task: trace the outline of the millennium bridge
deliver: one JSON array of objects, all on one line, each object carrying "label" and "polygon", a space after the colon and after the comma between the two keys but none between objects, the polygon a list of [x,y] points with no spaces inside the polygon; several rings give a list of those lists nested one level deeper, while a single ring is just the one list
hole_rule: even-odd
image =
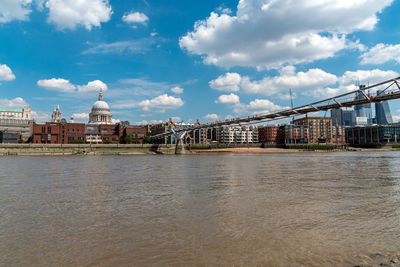
[{"label": "millennium bridge", "polygon": [[[371,103],[376,103],[400,98],[400,77],[398,77],[368,86],[361,86],[356,90],[352,91],[312,103],[271,113],[253,115],[245,117],[240,117],[228,120],[202,124],[198,121],[192,126],[181,128],[177,128],[170,118],[168,122],[168,130],[164,133],[158,134],[150,136],[152,140],[160,139],[174,135],[176,142],[176,154],[180,154],[184,152],[183,140],[187,134],[193,131],[201,129],[229,125],[253,124],[272,121],[287,118],[292,116],[303,115],[313,112],[327,111],[331,109],[354,106]],[[370,93],[371,90],[375,93]]]}]

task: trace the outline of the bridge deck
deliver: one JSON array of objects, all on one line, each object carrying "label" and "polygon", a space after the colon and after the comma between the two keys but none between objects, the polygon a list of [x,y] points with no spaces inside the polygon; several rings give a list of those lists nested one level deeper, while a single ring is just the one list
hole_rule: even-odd
[{"label": "bridge deck", "polygon": [[[175,134],[183,132],[188,132],[199,129],[238,124],[269,120],[276,120],[294,116],[307,114],[311,112],[326,111],[332,109],[343,107],[351,107],[357,105],[386,101],[400,98],[400,87],[398,81],[400,77],[386,81],[344,94],[331,98],[323,100],[310,104],[295,108],[267,114],[257,115],[223,121],[218,121],[213,123],[198,125],[181,129],[175,129]],[[365,94],[365,90],[388,84],[390,84],[383,90],[385,94],[379,94],[372,96]],[[154,139],[162,138],[174,134],[173,132],[169,132],[152,136],[150,137]],[[356,99],[354,97],[348,97],[358,92],[363,92],[364,97],[360,99]],[[395,85],[396,85],[395,90],[386,90]]]}]

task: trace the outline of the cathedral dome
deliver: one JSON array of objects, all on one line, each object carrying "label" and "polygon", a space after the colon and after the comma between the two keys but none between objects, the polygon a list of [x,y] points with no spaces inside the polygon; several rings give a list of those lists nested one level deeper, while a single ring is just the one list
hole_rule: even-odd
[{"label": "cathedral dome", "polygon": [[89,124],[112,124],[112,114],[111,114],[109,105],[103,100],[103,92],[104,91],[100,90],[98,102],[97,100],[93,105],[91,112],[89,115]]},{"label": "cathedral dome", "polygon": [[93,105],[92,110],[110,110],[109,105],[104,101],[96,101]]}]

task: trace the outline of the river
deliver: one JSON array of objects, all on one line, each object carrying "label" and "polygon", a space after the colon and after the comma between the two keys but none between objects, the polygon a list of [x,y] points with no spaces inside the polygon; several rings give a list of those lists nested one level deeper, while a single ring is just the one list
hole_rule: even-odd
[{"label": "river", "polygon": [[148,266],[185,265],[208,266],[212,265],[277,266],[334,266],[377,265],[390,259],[395,263],[400,255],[400,152],[345,152],[341,153],[235,154],[170,156],[156,155],[121,156],[16,157],[0,157],[0,266]]}]

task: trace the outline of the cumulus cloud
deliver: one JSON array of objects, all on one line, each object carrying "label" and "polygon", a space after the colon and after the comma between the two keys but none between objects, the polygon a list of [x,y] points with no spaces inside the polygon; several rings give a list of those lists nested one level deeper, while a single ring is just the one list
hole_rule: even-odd
[{"label": "cumulus cloud", "polygon": [[168,96],[167,94],[163,94],[154,98],[149,100],[149,99],[141,101],[138,105],[139,106],[145,111],[149,111],[152,109],[158,109],[162,111],[164,111],[168,109],[175,109],[179,108],[184,105],[184,103],[181,98],[174,97],[172,96]]},{"label": "cumulus cloud", "polygon": [[[273,77],[265,77],[263,80],[253,81],[247,76],[242,76],[237,73],[228,73],[219,77],[215,80],[209,82],[211,88],[218,90],[228,90],[234,88],[235,92],[241,90],[247,93],[268,95],[269,96],[278,94],[282,94],[282,92],[286,92],[290,89],[297,90],[308,90],[322,87],[336,83],[338,79],[335,75],[326,72],[320,69],[311,69],[306,72],[295,72],[295,68],[291,66],[287,66],[280,70],[280,75]],[[235,77],[232,79],[227,77]]]},{"label": "cumulus cloud", "polygon": [[103,89],[103,91],[107,91],[108,87],[105,83],[99,80],[90,81],[87,85],[75,85],[73,84],[68,80],[60,78],[51,78],[53,79],[41,80],[37,81],[37,85],[46,89],[51,90],[63,92],[70,93],[76,92],[81,93],[96,92],[101,90],[99,89]]},{"label": "cumulus cloud", "polygon": [[11,99],[0,98],[0,105],[1,107],[10,108],[21,108],[28,105],[23,98],[19,97],[15,97],[17,98]]},{"label": "cumulus cloud", "polygon": [[[342,76],[338,77],[338,83],[324,88],[317,88],[304,93],[312,96],[317,98],[321,98],[332,97],[340,94],[349,92],[358,89],[357,84],[370,85],[394,78],[399,76],[399,73],[391,70],[387,71],[376,69],[372,70],[366,70],[350,71],[346,71]],[[382,89],[378,87],[370,92],[373,93],[378,89]]]},{"label": "cumulus cloud", "polygon": [[283,107],[275,104],[269,100],[267,99],[256,99],[247,104],[242,104],[240,103],[234,106],[234,112],[238,113],[239,114],[268,114],[273,112],[277,112],[285,109],[289,109],[289,107]]},{"label": "cumulus cloud", "polygon": [[209,86],[214,89],[219,91],[232,92],[236,92],[240,90],[239,86],[241,81],[241,76],[237,73],[229,73],[229,72],[224,75],[219,76],[218,78],[209,82]]},{"label": "cumulus cloud", "polygon": [[50,121],[50,116],[47,112],[39,111],[32,110],[31,113],[32,118],[37,122],[46,122]]},{"label": "cumulus cloud", "polygon": [[138,12],[133,12],[127,15],[124,15],[122,18],[123,21],[129,24],[135,24],[137,23],[142,24],[146,24],[146,23],[149,19],[144,13]]},{"label": "cumulus cloud", "polygon": [[216,114],[208,114],[203,117],[207,120],[215,121],[219,119],[219,116]]},{"label": "cumulus cloud", "polygon": [[53,79],[43,80],[39,80],[37,83],[37,85],[44,88],[48,90],[51,90],[65,92],[74,92],[76,88],[76,86],[70,83],[70,81],[65,79],[57,78],[51,78]]},{"label": "cumulus cloud", "polygon": [[182,94],[184,90],[184,89],[178,86],[174,87],[170,90],[174,93],[177,94]]},{"label": "cumulus cloud", "polygon": [[238,4],[236,14],[229,15],[225,13],[219,14],[212,12],[208,18],[196,22],[193,31],[180,38],[180,47],[192,54],[203,56],[205,63],[224,67],[241,66],[253,66],[261,68],[277,68],[285,64],[291,65],[333,57],[337,51],[348,48],[364,48],[360,44],[352,42],[346,39],[346,34],[362,30],[372,30],[378,22],[377,13],[391,4],[394,0],[374,0],[352,1],[341,0],[337,1],[327,0],[314,1],[304,0],[293,1],[289,0],[241,0]]},{"label": "cumulus cloud", "polygon": [[87,113],[75,113],[71,115],[71,118],[73,118],[75,122],[87,122],[89,118],[89,114]]},{"label": "cumulus cloud", "polygon": [[11,81],[15,79],[15,76],[12,71],[8,66],[4,64],[0,64],[0,81]]},{"label": "cumulus cloud", "polygon": [[179,123],[183,121],[181,117],[177,116],[173,116],[175,117],[171,117],[171,120],[175,123]]},{"label": "cumulus cloud", "polygon": [[32,0],[0,0],[0,23],[5,23],[9,22],[13,20],[28,20],[29,17],[28,17],[31,12],[31,6]]},{"label": "cumulus cloud", "polygon": [[236,104],[240,102],[240,99],[238,95],[232,93],[228,95],[220,95],[216,101],[215,102],[215,103],[228,104]]},{"label": "cumulus cloud", "polygon": [[361,59],[361,64],[365,65],[368,64],[383,64],[392,60],[398,63],[400,63],[400,44],[394,45],[380,43],[373,47],[368,51],[362,54],[361,56],[362,60]]},{"label": "cumulus cloud", "polygon": [[108,0],[78,0],[80,1],[72,0],[48,0],[45,6],[49,9],[49,13],[48,22],[56,25],[59,30],[71,29],[75,29],[79,25],[83,25],[87,30],[91,30],[93,26],[94,27],[100,27],[102,22],[106,22],[110,20],[112,13],[112,9],[109,4]]},{"label": "cumulus cloud", "polygon": [[79,92],[97,92],[101,90],[99,89],[103,89],[103,91],[106,91],[108,89],[107,85],[103,82],[99,80],[89,82],[87,85],[78,86],[80,85],[77,86]]},{"label": "cumulus cloud", "polygon": [[136,125],[143,125],[156,124],[163,123],[163,121],[161,120],[151,120],[149,121],[145,120],[141,120],[143,121],[135,122]]},{"label": "cumulus cloud", "polygon": [[87,113],[75,113],[70,116],[73,117],[75,119],[87,119],[89,118],[89,114]]}]

